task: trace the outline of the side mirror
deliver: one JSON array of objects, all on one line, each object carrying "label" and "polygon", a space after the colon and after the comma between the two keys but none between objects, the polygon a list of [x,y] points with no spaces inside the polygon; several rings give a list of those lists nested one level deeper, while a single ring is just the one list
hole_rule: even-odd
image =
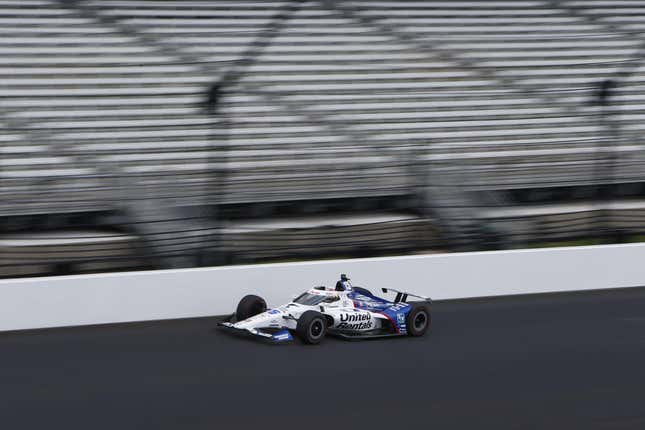
[{"label": "side mirror", "polygon": [[381,289],[383,293],[387,293],[388,291],[388,289],[387,288],[383,288]]}]

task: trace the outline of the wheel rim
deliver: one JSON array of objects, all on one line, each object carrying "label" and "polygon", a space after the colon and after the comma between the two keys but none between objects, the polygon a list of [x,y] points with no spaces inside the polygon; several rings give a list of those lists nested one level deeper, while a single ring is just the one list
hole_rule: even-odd
[{"label": "wheel rim", "polygon": [[423,330],[426,327],[428,319],[427,314],[424,312],[419,312],[414,318],[413,323],[414,329],[417,331]]},{"label": "wheel rim", "polygon": [[317,319],[312,322],[310,326],[310,334],[313,339],[316,339],[321,337],[323,333],[324,328],[324,324],[321,320]]}]

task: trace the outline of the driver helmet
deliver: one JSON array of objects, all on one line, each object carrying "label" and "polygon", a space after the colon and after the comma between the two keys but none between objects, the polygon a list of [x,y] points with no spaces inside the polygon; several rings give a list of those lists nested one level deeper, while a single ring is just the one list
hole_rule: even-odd
[{"label": "driver helmet", "polygon": [[350,284],[349,279],[346,274],[341,274],[340,279],[336,284],[335,289],[337,291],[349,291],[352,289]]}]

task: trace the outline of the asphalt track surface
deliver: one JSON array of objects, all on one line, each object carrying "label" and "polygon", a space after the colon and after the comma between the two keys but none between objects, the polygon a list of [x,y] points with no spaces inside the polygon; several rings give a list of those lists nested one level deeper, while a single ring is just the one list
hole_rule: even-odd
[{"label": "asphalt track surface", "polygon": [[358,342],[328,339],[318,346],[306,346],[298,342],[288,345],[268,345],[216,331],[214,318],[8,333],[0,335],[0,429],[316,429],[385,428],[480,429],[645,429],[645,288],[601,292],[547,295],[436,303],[433,307],[433,329],[426,338],[404,338]]}]

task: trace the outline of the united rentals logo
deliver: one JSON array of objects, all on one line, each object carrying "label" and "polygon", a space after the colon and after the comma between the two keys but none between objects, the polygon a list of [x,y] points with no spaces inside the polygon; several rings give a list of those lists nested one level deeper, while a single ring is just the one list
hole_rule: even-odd
[{"label": "united rentals logo", "polygon": [[344,313],[340,315],[340,323],[335,327],[339,329],[354,330],[363,330],[367,329],[372,328],[373,324],[371,315],[367,313],[356,313],[354,314]]},{"label": "united rentals logo", "polygon": [[346,313],[341,313],[340,316],[340,321],[343,322],[351,322],[364,321],[371,320],[371,318],[370,314],[366,313],[352,313],[354,314]]}]

